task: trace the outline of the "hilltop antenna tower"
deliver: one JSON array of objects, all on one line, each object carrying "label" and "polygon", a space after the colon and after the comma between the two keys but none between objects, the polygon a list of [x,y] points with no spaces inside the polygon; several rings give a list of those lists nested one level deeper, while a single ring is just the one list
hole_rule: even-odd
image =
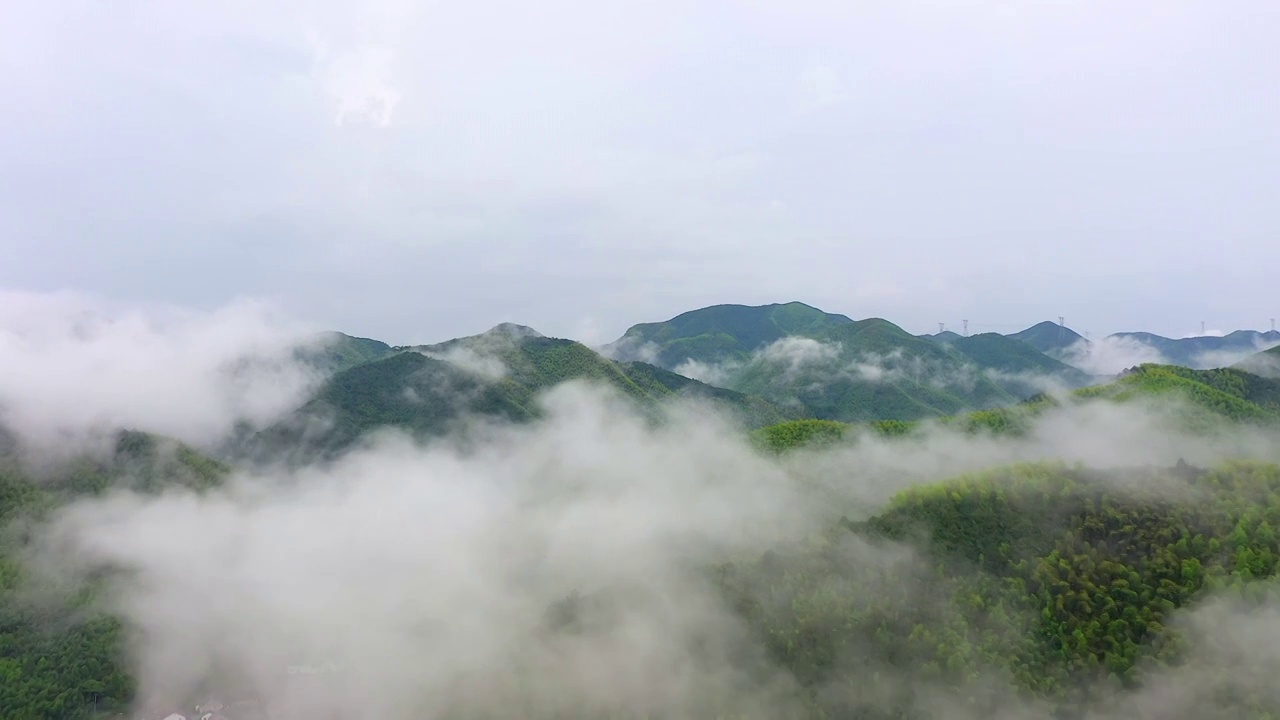
[{"label": "hilltop antenna tower", "polygon": [[1275,324],[1276,322],[1275,318],[1271,318],[1270,320],[1271,328],[1271,332],[1276,332],[1276,328]]},{"label": "hilltop antenna tower", "polygon": [[968,325],[969,321],[966,319],[962,321],[963,323],[963,335],[967,337],[968,335]]},{"label": "hilltop antenna tower", "polygon": [[1200,324],[1201,325],[1201,329],[1200,333],[1203,337],[1205,333],[1205,327],[1206,323],[1202,320]]},{"label": "hilltop antenna tower", "polygon": [[945,332],[945,323],[941,322],[938,323],[939,330],[939,334],[941,334]]}]

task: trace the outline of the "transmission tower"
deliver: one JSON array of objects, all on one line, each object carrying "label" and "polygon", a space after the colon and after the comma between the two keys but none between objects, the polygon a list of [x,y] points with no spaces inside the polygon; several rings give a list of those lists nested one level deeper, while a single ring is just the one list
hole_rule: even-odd
[{"label": "transmission tower", "polygon": [[1200,324],[1201,328],[1200,335],[1204,337],[1205,331],[1205,327],[1206,323],[1202,320]]},{"label": "transmission tower", "polygon": [[1065,320],[1064,316],[1058,316],[1060,326],[1064,326],[1065,324]]},{"label": "transmission tower", "polygon": [[1275,324],[1276,322],[1275,318],[1271,318],[1270,320],[1271,328],[1271,332],[1275,332],[1276,330]]},{"label": "transmission tower", "polygon": [[941,334],[945,332],[945,323],[941,322],[938,323],[939,330],[939,334]]},{"label": "transmission tower", "polygon": [[966,319],[964,320],[963,321],[963,335],[967,337],[968,333],[968,325],[969,321]]}]

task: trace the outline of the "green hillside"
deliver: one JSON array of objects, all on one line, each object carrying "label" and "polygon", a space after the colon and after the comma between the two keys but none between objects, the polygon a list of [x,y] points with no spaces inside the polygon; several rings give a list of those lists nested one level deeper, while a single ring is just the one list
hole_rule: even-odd
[{"label": "green hillside", "polygon": [[1093,379],[1090,375],[1051,356],[1024,341],[995,333],[985,333],[946,340],[945,344],[959,352],[979,367],[993,372],[993,379],[1008,391],[1019,396],[1030,395],[1050,384],[1071,388],[1080,387],[1090,383]]},{"label": "green hillside", "polygon": [[[1065,712],[1071,717],[1130,704],[1125,695],[1161,671],[1173,672],[1191,656],[1212,652],[1212,639],[1181,631],[1174,616],[1212,593],[1237,600],[1243,613],[1273,593],[1280,547],[1280,466],[1238,462],[1205,471],[1184,466],[1101,472],[1048,463],[1001,468],[903,492],[880,513],[803,545],[721,568],[721,582],[771,656],[809,687],[847,686],[851,692],[837,696],[814,695],[813,706],[828,717],[1045,717]],[[1201,679],[1232,690],[1160,717],[1195,718],[1264,718],[1280,709],[1280,699],[1267,691],[1269,679],[1238,676],[1231,659],[1209,655],[1197,671],[1218,673]],[[951,688],[946,710],[926,711],[929,689]],[[1010,714],[1019,701],[1057,706],[1057,712]],[[894,693],[877,692],[877,676],[907,681]],[[887,542],[912,545],[920,557],[875,548]],[[1007,678],[1015,689],[991,692],[992,678]]]},{"label": "green hillside", "polygon": [[201,491],[219,485],[231,470],[226,465],[204,456],[179,441],[139,432],[121,431],[111,452],[104,456],[83,456],[37,476],[25,469],[12,452],[0,454],[0,704],[5,718],[89,718],[95,703],[101,712],[124,711],[135,690],[134,680],[126,673],[122,629],[118,621],[90,609],[93,588],[79,588],[78,593],[54,601],[45,596],[36,604],[22,593],[27,577],[19,558],[28,538],[22,528],[69,500],[101,494],[112,488],[128,488],[141,492],[158,492],[178,485]]},{"label": "green hillside", "polygon": [[[1063,403],[1077,403],[1099,400],[1121,403],[1144,399],[1166,398],[1186,401],[1186,415],[1179,419],[1185,426],[1195,429],[1208,427],[1219,421],[1280,423],[1280,382],[1236,369],[1195,370],[1174,366],[1147,364],[1130,369],[1111,383],[1077,389],[1060,401],[1049,395],[1040,395],[1012,406],[937,418],[939,424],[972,432],[989,432],[999,434],[1018,434],[1026,430],[1038,415]],[[861,425],[846,423],[815,424],[806,420],[794,420],[758,429],[752,434],[756,445],[770,451],[781,452],[812,444],[824,444],[836,439],[849,438],[864,430],[884,435],[904,435],[920,427],[918,422],[874,422]]]},{"label": "green hillside", "polygon": [[854,320],[842,315],[827,313],[800,302],[759,306],[728,304],[712,306],[683,313],[665,322],[644,323],[633,326],[608,348],[621,359],[644,359],[666,369],[673,369],[689,360],[711,364],[745,360],[762,347],[783,338],[792,336],[817,337],[834,327],[854,324]]},{"label": "green hillside", "polygon": [[635,325],[607,349],[621,358],[648,358],[667,369],[706,378],[719,385],[788,406],[815,418],[848,421],[884,419],[916,419],[1011,404],[1043,387],[1044,380],[1030,377],[1049,372],[1051,383],[1078,386],[1088,380],[1083,374],[1048,357],[1035,358],[1036,350],[1010,341],[988,338],[964,339],[968,354],[955,347],[949,336],[914,336],[886,320],[875,318],[856,321],[799,303],[759,306],[721,305],[688,312],[664,322]]},{"label": "green hillside", "polygon": [[589,380],[608,386],[647,408],[655,408],[660,402],[678,397],[701,397],[737,416],[745,424],[754,428],[794,417],[798,414],[757,398],[711,386],[644,363],[610,361],[576,341],[546,337],[505,326],[485,334],[399,352],[380,360],[359,365],[336,374],[297,412],[251,439],[243,453],[262,459],[287,455],[302,460],[333,456],[378,427],[396,427],[420,438],[445,435],[473,417],[524,423],[539,416],[537,397],[544,391],[568,380]]}]

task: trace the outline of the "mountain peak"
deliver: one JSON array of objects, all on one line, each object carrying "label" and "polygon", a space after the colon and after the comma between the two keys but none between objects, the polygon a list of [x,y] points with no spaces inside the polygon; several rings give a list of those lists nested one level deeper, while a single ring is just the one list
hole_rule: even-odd
[{"label": "mountain peak", "polygon": [[1083,336],[1067,327],[1051,321],[1043,321],[1024,330],[1006,336],[1026,343],[1042,352],[1050,354],[1063,350],[1080,342],[1088,342]]},{"label": "mountain peak", "polygon": [[488,336],[500,336],[514,338],[524,338],[531,337],[540,338],[545,336],[531,327],[509,322],[504,322],[496,325],[485,332],[481,335]]}]

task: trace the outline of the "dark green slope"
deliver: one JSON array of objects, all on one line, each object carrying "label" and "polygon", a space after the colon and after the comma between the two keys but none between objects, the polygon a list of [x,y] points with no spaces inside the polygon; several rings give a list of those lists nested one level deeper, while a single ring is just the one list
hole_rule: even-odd
[{"label": "dark green slope", "polygon": [[768,353],[758,354],[731,375],[731,388],[781,403],[796,403],[815,418],[848,421],[887,419],[912,419],[952,413],[967,407],[987,407],[1010,403],[1016,399],[985,378],[965,370],[963,358],[939,344],[913,336],[890,322],[877,318],[825,326],[804,337],[824,343],[829,353],[797,364],[793,356],[773,357]]},{"label": "dark green slope", "polygon": [[964,355],[929,339],[915,336],[879,317],[857,321],[797,303],[760,306],[723,305],[687,312],[668,321],[634,326],[609,350],[622,358],[655,358],[658,365],[679,373],[689,361],[717,369],[724,378],[716,384],[787,406],[814,417],[839,420],[912,419],[956,412],[965,408],[992,407],[1015,402],[1018,398],[974,368]]},{"label": "dark green slope", "polygon": [[322,386],[316,396],[284,420],[253,437],[245,451],[251,457],[262,460],[284,457],[301,462],[330,457],[357,442],[364,434],[381,427],[394,426],[420,437],[445,434],[464,416],[480,415],[511,420],[528,420],[534,412],[524,404],[529,400],[521,385],[505,382],[493,382],[443,361],[412,351],[398,353],[384,359],[359,365],[336,374]]},{"label": "dark green slope", "polygon": [[852,324],[853,320],[845,316],[827,313],[800,302],[759,306],[725,304],[689,311],[664,322],[644,323],[629,328],[623,336],[608,348],[612,353],[624,360],[653,359],[655,364],[667,369],[673,369],[688,360],[712,364],[735,360],[745,360],[755,351],[779,339],[795,335],[812,337],[833,326]]},{"label": "dark green slope", "polygon": [[1078,343],[1088,342],[1085,338],[1069,328],[1049,321],[1044,321],[1022,331],[1008,335],[1009,338],[1023,342],[1041,352],[1059,358],[1065,350]]},{"label": "dark green slope", "polygon": [[314,398],[289,417],[253,438],[242,452],[259,460],[287,456],[303,461],[319,457],[331,457],[351,446],[367,433],[380,427],[397,427],[420,439],[448,434],[475,416],[518,423],[538,417],[538,395],[569,380],[588,380],[610,387],[648,409],[677,396],[704,398],[728,411],[753,428],[797,416],[761,399],[707,385],[643,363],[611,361],[576,341],[546,337],[505,325],[484,334],[402,352],[339,372],[323,385]]},{"label": "dark green slope", "polygon": [[993,371],[1000,376],[997,380],[1006,390],[1021,396],[1032,394],[1048,383],[1070,388],[1081,387],[1091,382],[1092,376],[1051,356],[1023,341],[995,333],[985,333],[951,340],[948,345],[962,354],[980,368]]},{"label": "dark green slope", "polygon": [[[1153,669],[1182,663],[1190,651],[1177,632],[1166,627],[1175,612],[1214,590],[1247,594],[1249,582],[1275,577],[1280,554],[1275,530],[1280,522],[1280,466],[1233,462],[1208,472],[1185,467],[1100,472],[1049,463],[1000,469],[904,492],[879,517],[850,527],[866,536],[915,541],[944,569],[943,587],[955,581],[958,620],[972,633],[959,649],[961,666],[975,667],[994,656],[1025,688],[1051,698],[1069,699],[1082,684],[1111,681],[1116,689],[1137,686]],[[945,672],[955,666],[943,661],[938,679],[956,681],[964,676]],[[1256,698],[1224,699],[1238,713]],[[977,595],[981,604],[966,606],[965,593]],[[1232,716],[1215,707],[1213,717]],[[1151,489],[1120,491],[1122,487]]]},{"label": "dark green slope", "polygon": [[710,385],[646,363],[635,361],[621,363],[624,374],[634,383],[652,397],[664,399],[673,396],[705,400],[737,417],[749,428],[756,428],[799,417],[803,414],[793,409],[789,409],[758,397]]}]

